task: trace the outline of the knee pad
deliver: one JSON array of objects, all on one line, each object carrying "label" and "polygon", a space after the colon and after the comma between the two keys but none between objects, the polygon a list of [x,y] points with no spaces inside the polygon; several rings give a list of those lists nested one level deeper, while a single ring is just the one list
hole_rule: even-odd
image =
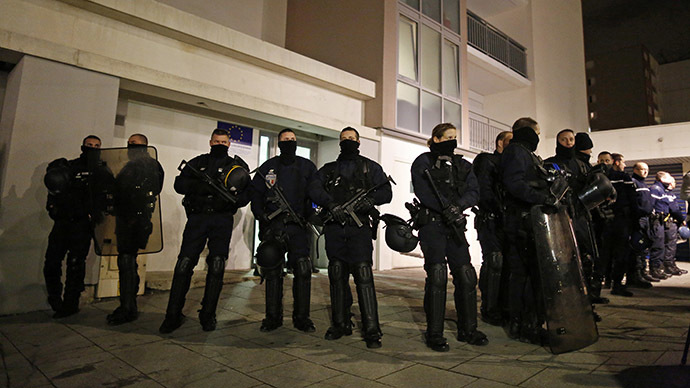
[{"label": "knee pad", "polygon": [[455,273],[453,275],[455,282],[459,282],[460,288],[461,286],[463,290],[470,291],[476,288],[477,282],[477,278],[476,271],[471,264],[465,264]]},{"label": "knee pad", "polygon": [[503,266],[503,254],[500,252],[493,252],[489,255],[488,259],[489,269],[490,267],[492,271],[501,271]]},{"label": "knee pad", "polygon": [[293,267],[293,271],[295,278],[306,278],[311,276],[311,271],[312,267],[310,258],[306,257],[302,257],[297,259],[296,259]]},{"label": "knee pad", "polygon": [[330,259],[328,266],[328,273],[329,281],[332,282],[338,281],[343,278],[346,271],[346,265],[343,261],[335,259]]},{"label": "knee pad", "polygon": [[353,274],[356,284],[366,284],[373,283],[373,276],[372,267],[370,263],[364,262],[360,262],[353,264]]},{"label": "knee pad", "polygon": [[219,256],[212,256],[206,258],[207,266],[207,272],[209,275],[216,276],[224,274],[225,266],[225,257]]},{"label": "knee pad", "polygon": [[125,254],[121,254],[117,256],[117,263],[119,271],[137,271],[137,263],[136,261],[137,257],[133,255]]},{"label": "knee pad", "polygon": [[175,274],[179,274],[191,276],[193,274],[193,270],[196,265],[196,261],[188,257],[183,256],[178,258],[176,265],[175,270],[174,269]]},{"label": "knee pad", "polygon": [[76,268],[85,267],[85,257],[78,256],[68,255],[66,261],[67,270],[69,271],[71,267],[72,268]]},{"label": "knee pad", "polygon": [[445,289],[447,284],[448,278],[447,265],[444,263],[436,263],[432,264],[426,264],[424,268],[427,274],[427,281],[430,286],[435,289]]},{"label": "knee pad", "polygon": [[285,250],[282,244],[276,240],[271,239],[271,240],[262,241],[257,249],[256,262],[260,274],[269,270],[280,268],[284,265],[284,260]]}]

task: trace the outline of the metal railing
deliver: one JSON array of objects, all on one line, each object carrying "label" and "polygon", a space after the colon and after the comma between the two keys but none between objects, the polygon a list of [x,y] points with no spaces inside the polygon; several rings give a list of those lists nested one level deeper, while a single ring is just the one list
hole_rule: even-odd
[{"label": "metal railing", "polygon": [[495,140],[498,134],[503,131],[510,131],[511,127],[508,125],[491,119],[485,116],[470,111],[469,123],[470,131],[470,147],[476,149],[488,152],[493,152],[495,148]]},{"label": "metal railing", "polygon": [[490,24],[468,10],[468,43],[477,49],[497,60],[526,78],[527,78],[526,52],[524,47]]}]

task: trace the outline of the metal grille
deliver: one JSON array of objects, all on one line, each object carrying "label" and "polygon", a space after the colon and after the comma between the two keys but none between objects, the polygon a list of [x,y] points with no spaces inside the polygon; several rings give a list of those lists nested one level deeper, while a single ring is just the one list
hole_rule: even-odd
[{"label": "metal grille", "polygon": [[495,121],[487,117],[472,112],[473,117],[469,117],[470,133],[470,147],[484,151],[493,152],[495,145],[495,140],[498,134],[503,131],[510,131],[511,129],[509,125]]},{"label": "metal grille", "polygon": [[525,48],[491,25],[476,15],[468,11],[468,43],[479,50],[507,66],[527,79],[526,58]]}]

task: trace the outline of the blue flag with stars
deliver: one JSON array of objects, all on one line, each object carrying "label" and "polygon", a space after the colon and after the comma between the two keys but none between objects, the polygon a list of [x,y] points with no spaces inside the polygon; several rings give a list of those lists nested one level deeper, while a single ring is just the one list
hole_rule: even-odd
[{"label": "blue flag with stars", "polygon": [[217,128],[224,129],[228,131],[230,138],[231,143],[233,143],[250,147],[252,146],[253,134],[253,128],[225,122],[218,121]]}]

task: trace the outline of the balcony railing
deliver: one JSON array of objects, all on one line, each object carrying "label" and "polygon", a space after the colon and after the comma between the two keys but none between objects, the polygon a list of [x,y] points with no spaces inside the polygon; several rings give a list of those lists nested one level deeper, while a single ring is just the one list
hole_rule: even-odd
[{"label": "balcony railing", "polygon": [[527,78],[526,53],[524,47],[490,24],[468,10],[468,43],[480,51],[497,60],[526,78]]},{"label": "balcony railing", "polygon": [[510,131],[511,127],[508,125],[491,119],[485,116],[470,111],[469,123],[470,129],[470,147],[484,151],[491,152],[495,149],[495,140],[498,134],[503,131]]}]

